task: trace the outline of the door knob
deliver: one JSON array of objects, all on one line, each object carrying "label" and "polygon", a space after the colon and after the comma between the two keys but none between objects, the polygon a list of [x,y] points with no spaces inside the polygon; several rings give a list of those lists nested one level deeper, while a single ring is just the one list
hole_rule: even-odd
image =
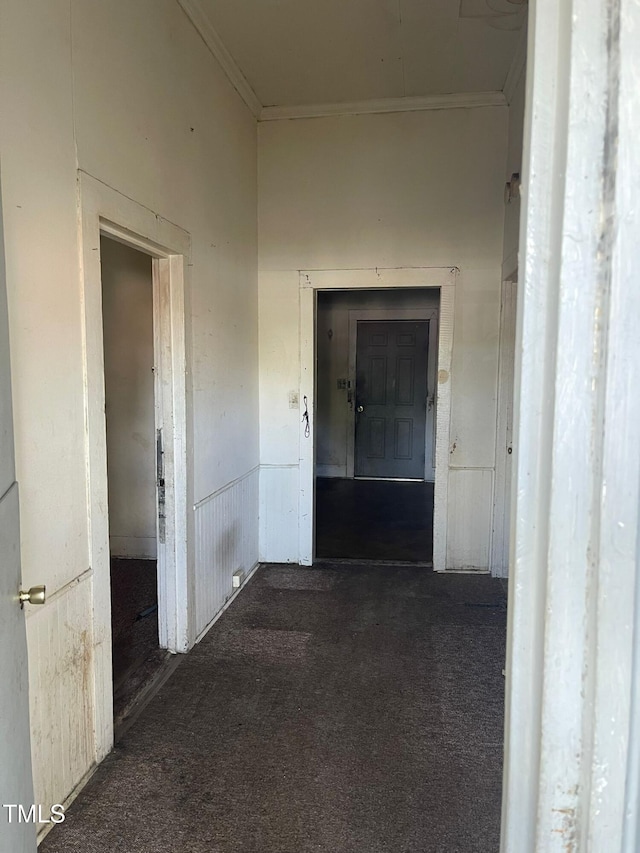
[{"label": "door knob", "polygon": [[360,405],[357,408],[357,412],[360,413],[364,412],[364,406]]},{"label": "door knob", "polygon": [[19,590],[19,599],[21,608],[23,608],[25,601],[33,605],[41,605],[45,603],[46,595],[46,585],[38,585],[32,587],[27,591]]}]

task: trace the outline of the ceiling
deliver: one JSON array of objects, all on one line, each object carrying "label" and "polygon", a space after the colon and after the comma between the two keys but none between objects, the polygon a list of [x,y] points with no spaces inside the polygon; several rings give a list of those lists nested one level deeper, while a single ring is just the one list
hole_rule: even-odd
[{"label": "ceiling", "polygon": [[263,107],[333,103],[465,93],[502,91],[516,50],[527,11],[521,0],[198,0],[200,8]]}]

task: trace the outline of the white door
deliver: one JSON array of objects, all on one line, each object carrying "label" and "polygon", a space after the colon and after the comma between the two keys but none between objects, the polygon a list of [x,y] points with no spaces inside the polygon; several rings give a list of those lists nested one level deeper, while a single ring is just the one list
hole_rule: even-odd
[{"label": "white door", "polygon": [[30,748],[26,633],[24,613],[20,608],[18,594],[21,578],[20,566],[18,488],[15,478],[6,291],[2,221],[0,211],[0,853],[33,853],[36,849],[36,824],[19,820],[18,806],[22,806],[27,815],[33,802],[33,790]]}]

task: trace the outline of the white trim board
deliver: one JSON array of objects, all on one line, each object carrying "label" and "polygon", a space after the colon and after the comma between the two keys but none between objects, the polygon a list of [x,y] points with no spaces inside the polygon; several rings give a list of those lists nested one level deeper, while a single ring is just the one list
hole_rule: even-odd
[{"label": "white trim board", "polygon": [[227,48],[203,7],[201,0],[176,0],[233,86],[255,118],[259,121],[350,115],[496,106],[507,106],[511,96],[506,96],[507,86],[516,70],[514,66],[520,62],[516,55],[505,84],[505,91],[450,93],[373,99],[351,102],[334,102],[315,104],[275,105],[263,105],[241,69]]},{"label": "white trim board", "polygon": [[263,107],[259,115],[259,122],[268,121],[350,115],[469,108],[507,106],[507,101],[503,92],[485,92],[483,93],[455,93],[449,94],[362,100],[354,102],[272,106]]},{"label": "white trim board", "polygon": [[492,530],[490,556],[490,567],[492,575],[499,577],[508,577],[511,500],[513,436],[513,398],[515,347],[515,331],[517,296],[517,281],[504,280],[502,284],[500,318],[498,376],[498,389],[494,487],[493,496]]},{"label": "white trim board", "polygon": [[333,270],[315,270],[300,271],[299,293],[300,315],[300,402],[304,412],[303,399],[307,397],[310,431],[308,438],[302,421],[299,439],[299,564],[312,566],[315,554],[315,435],[314,424],[316,381],[316,312],[317,290],[347,290],[389,288],[440,288],[436,433],[436,469],[434,495],[434,524],[433,565],[435,571],[444,571],[446,567],[450,421],[451,417],[451,365],[453,342],[455,287],[458,271],[456,267],[440,268],[413,268]]},{"label": "white trim board", "polygon": [[86,434],[85,452],[88,496],[89,559],[92,572],[94,721],[95,757],[99,763],[113,746],[110,576],[102,301],[102,281],[100,255],[100,235],[106,235],[152,256],[154,298],[154,325],[156,373],[156,416],[164,430],[164,463],[167,488],[165,509],[166,523],[165,545],[158,539],[158,578],[160,645],[172,652],[184,652],[190,647],[189,620],[189,582],[187,540],[186,366],[185,281],[191,253],[191,238],[186,232],[81,170],[78,174],[79,242],[83,321],[84,378]]}]

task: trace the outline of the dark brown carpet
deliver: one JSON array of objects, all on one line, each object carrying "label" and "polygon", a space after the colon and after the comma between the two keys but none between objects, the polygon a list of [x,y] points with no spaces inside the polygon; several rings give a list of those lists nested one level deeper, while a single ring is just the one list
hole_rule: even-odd
[{"label": "dark brown carpet", "polygon": [[505,600],[500,583],[485,576],[441,576],[416,567],[326,565],[312,569],[284,566],[263,567],[200,644],[184,660],[68,811],[66,822],[53,830],[41,847],[41,853],[310,853],[493,853],[498,850],[502,757]]},{"label": "dark brown carpet", "polygon": [[381,481],[334,478],[316,478],[316,553],[319,558],[423,562],[431,562],[433,551],[433,523],[434,483]]},{"label": "dark brown carpet", "polygon": [[111,558],[112,649],[114,702],[114,719],[117,723],[125,717],[141,691],[154,677],[166,659],[167,653],[159,648],[158,634],[157,589],[157,569],[155,560]]}]

